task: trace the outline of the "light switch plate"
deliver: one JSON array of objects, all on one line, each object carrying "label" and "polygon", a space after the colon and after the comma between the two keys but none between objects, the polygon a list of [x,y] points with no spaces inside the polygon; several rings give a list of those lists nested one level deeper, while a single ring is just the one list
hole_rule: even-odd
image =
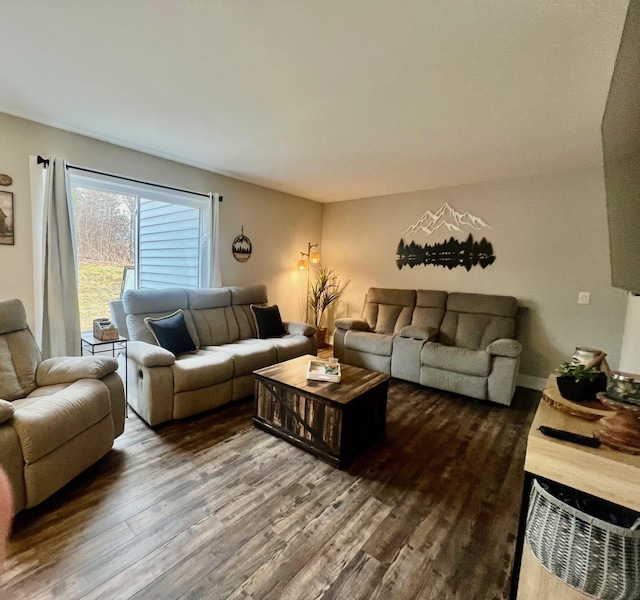
[{"label": "light switch plate", "polygon": [[590,292],[579,292],[578,297],[578,304],[589,304],[590,302]]}]

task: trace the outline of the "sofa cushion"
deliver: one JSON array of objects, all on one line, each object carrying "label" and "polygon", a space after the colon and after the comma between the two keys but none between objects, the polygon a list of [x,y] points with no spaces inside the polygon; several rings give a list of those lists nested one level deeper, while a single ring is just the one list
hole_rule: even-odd
[{"label": "sofa cushion", "polygon": [[228,289],[231,295],[231,304],[235,305],[266,304],[268,303],[267,290],[266,285],[260,284],[259,285],[247,286],[229,286]]},{"label": "sofa cushion", "polygon": [[70,384],[68,381],[67,383],[63,383],[47,385],[40,387],[38,387],[28,395],[28,398],[32,400],[38,397],[42,397],[51,396],[66,389]]},{"label": "sofa cushion", "polygon": [[174,311],[179,308],[188,309],[188,298],[186,288],[164,288],[160,290],[129,290],[125,291],[122,298],[123,308],[126,314],[166,314]]},{"label": "sofa cushion", "polygon": [[458,372],[444,370],[422,365],[420,373],[420,385],[448,391],[450,392],[483,400],[487,399],[488,378],[469,375]]},{"label": "sofa cushion", "polygon": [[345,347],[348,349],[371,354],[390,357],[392,353],[393,336],[355,330],[347,330],[345,337]]},{"label": "sofa cushion", "polygon": [[230,343],[238,340],[240,336],[239,329],[231,305],[231,292],[226,288],[212,288],[208,289],[188,289],[189,309],[202,347]]},{"label": "sofa cushion", "polygon": [[468,375],[485,377],[489,375],[490,369],[490,354],[484,351],[476,351],[464,348],[448,346],[433,342],[427,342],[423,347],[421,353],[421,364],[425,366]]},{"label": "sofa cushion", "polygon": [[230,306],[215,308],[190,309],[194,324],[197,331],[201,346],[217,345],[237,341],[239,338],[239,330],[234,313]]},{"label": "sofa cushion", "polygon": [[250,308],[250,304],[265,305],[268,303],[266,285],[254,285],[256,286],[238,287],[230,287],[232,309],[238,329],[238,339],[257,338],[257,333],[254,318]]},{"label": "sofa cushion", "polygon": [[15,299],[0,299],[0,398],[9,401],[24,397],[36,387],[35,375],[37,366],[42,359],[41,353],[27,325],[25,310],[21,300]]},{"label": "sofa cushion", "polygon": [[18,299],[8,299],[0,300],[0,335],[8,333],[27,329],[26,311],[22,302]]},{"label": "sofa cushion", "polygon": [[[126,318],[128,331],[129,331],[131,341],[143,341],[153,345],[157,345],[157,341],[143,320],[148,317],[155,318],[165,317],[168,313],[164,312],[162,313],[155,313],[135,315],[128,314]],[[198,348],[201,345],[190,311],[183,312],[185,321],[192,339]]]},{"label": "sofa cushion", "polygon": [[[413,309],[410,307],[405,307],[393,305],[379,304],[376,324],[374,328],[374,332],[379,334],[392,335],[394,334],[398,320],[404,323],[410,318],[410,314],[407,314]],[[405,325],[399,328],[402,329]]]},{"label": "sofa cushion", "polygon": [[439,329],[444,317],[448,293],[443,291],[417,290],[416,301],[416,305],[412,315],[411,325]]},{"label": "sofa cushion", "polygon": [[275,348],[277,362],[281,362],[306,354],[315,354],[316,350],[314,338],[301,335],[286,335],[278,338],[269,338],[268,342]]},{"label": "sofa cushion", "polygon": [[403,327],[410,324],[416,298],[415,290],[390,289],[382,288],[370,288],[367,293],[363,316],[372,331],[387,335],[397,334]]},{"label": "sofa cushion", "polygon": [[474,350],[484,350],[492,342],[501,338],[513,338],[515,333],[515,317],[517,310],[517,303],[514,297],[475,294],[453,293],[448,296],[446,312],[439,332],[439,342],[449,346],[457,346]]},{"label": "sofa cushion", "polygon": [[418,340],[430,340],[435,341],[438,333],[437,329],[429,327],[416,325],[410,325],[402,328],[399,335],[404,338],[412,338]]},{"label": "sofa cushion", "polygon": [[229,289],[225,288],[209,288],[207,289],[187,289],[188,306],[190,310],[196,310],[218,308],[226,307],[231,305],[231,293]]},{"label": "sofa cushion", "polygon": [[233,376],[235,377],[252,374],[256,370],[273,364],[277,362],[277,355],[275,347],[270,340],[262,340],[254,338],[241,340],[231,344],[226,344],[219,346],[212,346],[204,349],[222,353],[232,358],[234,367]]},{"label": "sofa cushion", "polygon": [[254,317],[256,327],[257,335],[260,339],[283,336],[286,332],[281,317],[279,309],[277,305],[269,306],[268,307],[251,304],[250,307]]},{"label": "sofa cushion", "polygon": [[197,351],[197,347],[188,330],[185,319],[183,310],[179,309],[172,313],[159,318],[147,317],[144,318],[144,322],[151,332],[159,346],[171,352],[176,356]]},{"label": "sofa cushion", "polygon": [[517,311],[517,302],[515,298],[510,296],[493,295],[466,293],[450,293],[447,298],[446,309],[452,311],[471,313],[477,313],[491,315],[501,317],[515,318]]},{"label": "sofa cushion", "polygon": [[286,333],[280,314],[280,310],[277,305],[271,306],[257,306],[252,303],[251,308],[256,325],[256,332],[261,340],[272,337],[279,337]]},{"label": "sofa cushion", "polygon": [[25,462],[29,464],[58,448],[111,414],[111,405],[108,388],[100,380],[82,379],[61,389],[55,385],[55,392],[47,396],[41,395],[47,388],[38,388],[38,395],[14,401],[15,411],[13,419],[13,426],[19,437]]},{"label": "sofa cushion", "polygon": [[24,397],[36,388],[36,371],[42,357],[33,337],[28,329],[0,334],[0,398],[10,401]]},{"label": "sofa cushion", "polygon": [[229,380],[233,377],[234,365],[230,356],[202,349],[193,354],[186,354],[179,356],[171,367],[174,380],[174,392],[178,393],[203,388]]},{"label": "sofa cushion", "polygon": [[167,288],[159,290],[127,290],[123,296],[123,307],[126,314],[126,323],[130,341],[144,341],[151,344],[158,344],[144,321],[145,317],[157,318],[165,316],[174,312],[178,309],[183,309],[185,320],[191,336],[197,347],[201,345],[190,313],[188,309],[188,298],[186,288]]},{"label": "sofa cushion", "polygon": [[421,348],[427,340],[421,340],[409,337],[401,337],[395,336],[393,342],[393,350],[391,360],[391,368],[390,375],[394,377],[418,383],[420,379],[421,361]]}]

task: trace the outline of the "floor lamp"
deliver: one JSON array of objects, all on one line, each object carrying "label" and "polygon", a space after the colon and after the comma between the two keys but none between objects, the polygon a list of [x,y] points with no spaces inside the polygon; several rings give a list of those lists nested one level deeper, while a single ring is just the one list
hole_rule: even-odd
[{"label": "floor lamp", "polygon": [[297,267],[299,271],[307,271],[306,291],[305,298],[305,321],[309,324],[309,298],[310,276],[310,265],[320,263],[320,255],[318,251],[310,252],[314,248],[318,248],[318,243],[314,244],[308,243],[308,248],[306,253],[301,251],[301,258],[298,262]]}]

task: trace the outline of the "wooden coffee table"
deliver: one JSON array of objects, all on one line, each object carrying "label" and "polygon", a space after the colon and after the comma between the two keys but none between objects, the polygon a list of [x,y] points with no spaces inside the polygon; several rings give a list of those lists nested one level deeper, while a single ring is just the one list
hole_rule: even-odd
[{"label": "wooden coffee table", "polygon": [[318,357],[307,355],[255,371],[255,426],[279,437],[317,456],[333,466],[341,468],[374,441],[383,437],[386,421],[386,407],[389,376],[348,365],[341,364],[342,376],[340,383],[306,380],[306,369],[309,361]]}]

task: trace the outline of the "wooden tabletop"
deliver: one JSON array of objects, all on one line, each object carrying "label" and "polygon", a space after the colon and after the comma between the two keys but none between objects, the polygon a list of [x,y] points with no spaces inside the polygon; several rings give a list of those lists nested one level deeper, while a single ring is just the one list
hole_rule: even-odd
[{"label": "wooden tabletop", "polygon": [[537,429],[542,425],[590,436],[598,429],[598,421],[583,419],[554,408],[542,400],[538,408],[529,433],[525,462],[525,470],[533,474],[538,475],[640,512],[640,456],[623,453],[602,445],[598,448],[591,448],[545,436]]},{"label": "wooden tabletop", "polygon": [[255,376],[297,389],[308,395],[316,396],[335,404],[346,404],[364,393],[389,379],[388,375],[340,363],[342,376],[340,383],[307,380],[306,375],[307,366],[310,360],[319,360],[317,356],[306,355],[254,371]]}]

